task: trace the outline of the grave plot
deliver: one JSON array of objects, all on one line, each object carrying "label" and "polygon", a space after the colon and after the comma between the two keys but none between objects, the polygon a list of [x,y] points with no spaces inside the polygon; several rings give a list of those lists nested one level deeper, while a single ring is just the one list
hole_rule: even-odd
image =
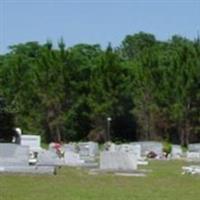
[{"label": "grave plot", "polygon": [[100,155],[100,170],[111,171],[117,171],[128,172],[132,171],[137,170],[137,158],[132,156],[130,153],[124,152],[116,152],[103,151]]},{"label": "grave plot", "polygon": [[27,146],[23,146],[15,144],[9,143],[1,143],[0,146],[0,172],[3,173],[24,173],[43,174],[54,174],[55,172],[55,167],[53,166],[51,167],[29,166],[29,147]]},{"label": "grave plot", "polygon": [[[98,169],[94,169],[89,172],[89,174],[107,173],[108,172],[115,174],[113,175],[122,176],[135,176],[142,177],[146,176],[146,171],[144,170],[138,169],[138,160],[137,156],[133,156],[135,155],[130,151],[129,147],[132,148],[129,146],[128,148],[127,144],[125,145],[121,145],[123,146],[118,145],[116,149],[118,150],[114,151],[104,151],[100,153],[100,168]],[[127,148],[129,149],[127,152]]]}]

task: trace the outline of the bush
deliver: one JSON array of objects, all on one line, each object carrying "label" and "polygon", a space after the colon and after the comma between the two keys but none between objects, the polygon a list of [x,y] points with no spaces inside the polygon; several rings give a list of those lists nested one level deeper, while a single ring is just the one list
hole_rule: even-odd
[{"label": "bush", "polygon": [[92,130],[91,130],[89,134],[88,133],[88,138],[91,142],[92,141],[100,143],[104,143],[106,141],[105,132],[103,129],[97,128]]},{"label": "bush", "polygon": [[172,149],[172,145],[168,142],[164,142],[163,147],[163,152],[167,153],[165,154],[170,154]]}]

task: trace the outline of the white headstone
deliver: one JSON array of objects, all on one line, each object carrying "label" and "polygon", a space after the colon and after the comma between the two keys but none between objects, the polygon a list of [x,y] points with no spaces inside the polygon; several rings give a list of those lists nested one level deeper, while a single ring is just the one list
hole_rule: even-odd
[{"label": "white headstone", "polygon": [[187,152],[187,154],[186,155],[188,160],[191,161],[200,161],[200,152]]},{"label": "white headstone", "polygon": [[64,151],[66,152],[70,151],[76,153],[78,152],[78,148],[77,144],[73,143],[68,143],[70,144],[65,144],[63,147]]},{"label": "white headstone", "polygon": [[0,166],[28,166],[29,164],[29,147],[27,146],[22,146],[17,144],[7,143],[0,143]]},{"label": "white headstone", "polygon": [[122,171],[132,171],[137,169],[137,158],[132,156],[130,153],[124,152],[114,152],[104,151],[100,153],[100,168],[101,170]]},{"label": "white headstone", "polygon": [[90,157],[95,156],[99,154],[99,148],[98,143],[92,142],[87,143],[89,144],[89,155],[92,156]]},{"label": "white headstone", "polygon": [[37,165],[40,166],[60,166],[64,165],[64,161],[58,157],[58,156],[55,152],[51,151],[46,151],[48,150],[44,151],[43,151],[38,154],[38,158]]},{"label": "white headstone", "polygon": [[200,152],[200,143],[195,143],[193,144],[189,144],[188,146],[188,150],[191,152]]},{"label": "white headstone", "polygon": [[180,145],[172,145],[171,157],[174,159],[178,159],[182,157],[181,156],[183,155],[183,153],[182,149]]},{"label": "white headstone", "polygon": [[104,148],[106,151],[115,152],[116,151],[118,147],[117,146],[119,145],[115,145],[117,144],[110,142],[108,142],[104,144]]},{"label": "white headstone", "polygon": [[78,143],[79,152],[80,156],[87,157],[93,157],[97,155],[99,150],[98,148],[98,144],[94,142],[80,142],[82,143]]},{"label": "white headstone", "polygon": [[71,166],[78,166],[84,163],[84,161],[80,159],[80,158],[79,154],[71,151],[65,151],[64,160],[66,165]]},{"label": "white headstone", "polygon": [[149,141],[146,141],[142,142],[136,142],[132,144],[140,144],[141,146],[141,151],[142,155],[146,155],[145,156],[150,152],[153,152],[157,154],[158,156],[162,156],[163,150],[163,144],[159,142]]},{"label": "white headstone", "polygon": [[37,152],[41,151],[42,147],[41,149],[41,136],[37,135],[21,135],[21,145],[29,146],[30,150],[30,151]]},{"label": "white headstone", "polygon": [[141,145],[139,144],[131,144],[133,148],[133,152],[134,156],[135,156],[139,159],[141,159]]}]

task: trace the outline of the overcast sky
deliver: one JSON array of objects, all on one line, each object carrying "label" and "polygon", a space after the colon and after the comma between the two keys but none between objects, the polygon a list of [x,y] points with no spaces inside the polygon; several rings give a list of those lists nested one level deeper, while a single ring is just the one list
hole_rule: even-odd
[{"label": "overcast sky", "polygon": [[89,44],[100,43],[104,48],[110,42],[115,46],[119,45],[127,34],[133,34],[141,31],[153,33],[159,40],[168,40],[172,35],[177,34],[193,39],[200,33],[200,0],[106,0],[81,0],[77,1],[67,0],[0,0],[0,53],[5,53],[8,46],[29,41],[37,41],[44,43],[47,39],[51,39],[55,44],[62,36],[68,47],[78,43],[91,43]]}]

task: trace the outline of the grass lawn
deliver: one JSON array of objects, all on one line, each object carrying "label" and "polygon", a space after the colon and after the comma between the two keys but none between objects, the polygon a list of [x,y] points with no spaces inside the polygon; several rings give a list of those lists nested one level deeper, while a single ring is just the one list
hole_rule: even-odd
[{"label": "grass lawn", "polygon": [[88,175],[87,171],[78,169],[68,168],[63,168],[59,170],[58,175],[54,176],[35,176],[13,175],[0,175],[0,200],[200,200],[200,176],[181,175],[181,167],[185,163],[178,161],[153,161],[147,168],[154,170],[145,177],[131,177],[113,176],[112,174],[102,175]]}]

